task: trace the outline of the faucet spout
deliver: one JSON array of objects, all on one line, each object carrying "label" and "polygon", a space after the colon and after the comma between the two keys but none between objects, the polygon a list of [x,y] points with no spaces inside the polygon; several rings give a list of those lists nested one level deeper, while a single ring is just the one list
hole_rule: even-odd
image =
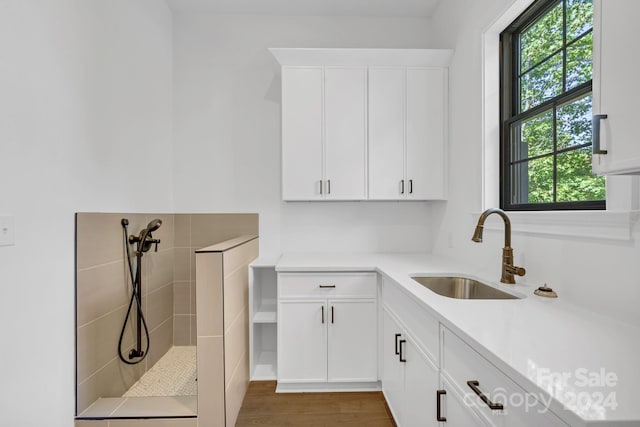
[{"label": "faucet spout", "polygon": [[482,213],[479,218],[471,241],[481,243],[483,240],[484,223],[489,215],[496,214],[500,216],[504,221],[505,227],[504,245],[502,259],[502,269],[501,282],[508,284],[515,284],[514,274],[521,276],[525,275],[526,271],[524,268],[515,266],[513,264],[513,250],[511,247],[511,223],[509,218],[503,210],[495,208],[489,208]]}]

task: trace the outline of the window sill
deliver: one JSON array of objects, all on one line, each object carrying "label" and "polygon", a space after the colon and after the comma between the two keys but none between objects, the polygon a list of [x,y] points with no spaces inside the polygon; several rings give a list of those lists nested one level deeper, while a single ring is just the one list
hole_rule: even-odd
[{"label": "window sill", "polygon": [[[640,211],[558,211],[554,212],[546,211],[511,211],[507,213],[511,220],[512,232],[519,234],[527,234],[610,240],[623,241],[631,241],[633,237],[633,227],[640,217]],[[504,230],[502,222],[499,218],[494,219],[490,217],[485,224],[485,230]],[[479,216],[480,212],[472,213],[475,222]]]}]

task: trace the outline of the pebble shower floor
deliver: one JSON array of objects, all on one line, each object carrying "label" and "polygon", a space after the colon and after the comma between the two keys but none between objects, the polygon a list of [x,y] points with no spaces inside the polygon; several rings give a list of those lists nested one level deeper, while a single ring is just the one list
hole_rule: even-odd
[{"label": "pebble shower floor", "polygon": [[165,396],[197,395],[197,381],[196,346],[174,346],[168,350],[166,354],[129,389],[122,397]]}]

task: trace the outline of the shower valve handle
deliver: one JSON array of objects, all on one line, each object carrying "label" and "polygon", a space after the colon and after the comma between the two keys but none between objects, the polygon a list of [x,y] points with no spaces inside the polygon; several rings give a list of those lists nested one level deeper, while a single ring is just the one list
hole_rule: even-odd
[{"label": "shower valve handle", "polygon": [[150,243],[155,244],[155,246],[154,251],[157,252],[158,250],[158,244],[161,242],[160,239],[149,239]]}]

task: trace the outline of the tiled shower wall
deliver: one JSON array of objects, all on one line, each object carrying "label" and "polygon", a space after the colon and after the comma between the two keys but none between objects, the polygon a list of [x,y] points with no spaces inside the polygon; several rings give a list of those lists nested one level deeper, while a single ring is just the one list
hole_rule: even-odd
[{"label": "tiled shower wall", "polygon": [[[119,214],[79,213],[77,217],[76,235],[77,255],[77,373],[78,410],[79,414],[99,397],[119,397],[173,345],[196,345],[195,288],[195,250],[241,235],[258,234],[258,214]],[[152,250],[143,255],[143,308],[150,333],[151,344],[148,357],[138,365],[127,365],[120,361],[117,354],[118,339],[131,294],[131,287],[123,243],[121,218],[129,219],[129,234],[137,234],[154,218],[162,218],[163,224],[152,236],[161,239],[157,253]],[[135,322],[130,320],[123,345],[125,355],[135,344]]]},{"label": "tiled shower wall", "polygon": [[176,214],[175,218],[174,289],[174,345],[196,345],[196,329],[195,250],[243,235],[258,235],[258,214]]}]

